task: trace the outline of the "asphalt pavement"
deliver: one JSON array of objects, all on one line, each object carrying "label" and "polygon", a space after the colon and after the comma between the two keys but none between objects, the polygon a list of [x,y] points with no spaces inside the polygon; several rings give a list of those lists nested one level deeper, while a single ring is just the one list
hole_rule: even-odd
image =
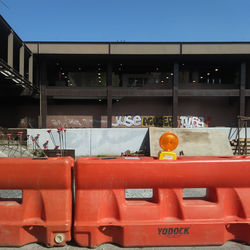
[{"label": "asphalt pavement", "polygon": [[[230,241],[223,244],[225,245],[219,246],[206,246],[200,247],[202,246],[184,247],[155,247],[135,248],[124,248],[110,244],[105,244],[98,246],[100,247],[95,248],[95,250],[122,250],[120,249],[129,250],[250,250],[250,246],[248,245],[238,243]],[[73,242],[68,245],[63,247],[59,247],[47,248],[41,245],[37,244],[32,244],[26,245],[20,248],[21,247],[0,247],[0,249],[13,250],[44,250],[48,249],[48,250],[52,249],[61,250],[86,250],[90,248],[85,248],[76,246]]]}]

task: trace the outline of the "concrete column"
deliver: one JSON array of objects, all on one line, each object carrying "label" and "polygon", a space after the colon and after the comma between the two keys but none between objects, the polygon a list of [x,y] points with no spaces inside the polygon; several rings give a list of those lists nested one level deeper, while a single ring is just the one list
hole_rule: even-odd
[{"label": "concrete column", "polygon": [[176,128],[178,124],[177,120],[178,112],[178,96],[179,78],[179,65],[178,63],[174,63],[174,72],[173,89],[173,96],[172,111],[173,127]]},{"label": "concrete column", "polygon": [[112,127],[112,66],[111,62],[108,62],[107,69],[107,127],[110,128]]},{"label": "concrete column", "polygon": [[25,69],[24,71],[25,56],[25,49],[24,44],[20,47],[19,52],[19,73],[24,79]]},{"label": "concrete column", "polygon": [[29,58],[29,66],[28,71],[29,75],[29,79],[28,79],[32,86],[33,84],[33,54],[31,54]]},{"label": "concrete column", "polygon": [[14,35],[12,30],[8,37],[8,49],[7,64],[11,67],[13,68],[13,64],[14,52]]},{"label": "concrete column", "polygon": [[47,72],[45,62],[42,62],[40,70],[40,106],[40,128],[46,128],[47,116],[47,97],[46,93],[47,83]]},{"label": "concrete column", "polygon": [[240,85],[240,116],[245,116],[245,104],[246,100],[245,93],[246,89],[245,91],[246,85],[246,63],[244,62],[241,63]]}]

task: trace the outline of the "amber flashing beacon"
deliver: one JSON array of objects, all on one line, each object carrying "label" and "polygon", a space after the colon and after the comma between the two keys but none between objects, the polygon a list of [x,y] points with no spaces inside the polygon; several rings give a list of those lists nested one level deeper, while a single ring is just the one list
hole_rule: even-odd
[{"label": "amber flashing beacon", "polygon": [[166,132],[168,133],[164,133],[160,138],[159,141],[160,147],[165,151],[161,151],[159,155],[159,160],[176,160],[177,158],[176,153],[172,152],[178,145],[179,141],[177,136],[174,133],[170,132]]}]

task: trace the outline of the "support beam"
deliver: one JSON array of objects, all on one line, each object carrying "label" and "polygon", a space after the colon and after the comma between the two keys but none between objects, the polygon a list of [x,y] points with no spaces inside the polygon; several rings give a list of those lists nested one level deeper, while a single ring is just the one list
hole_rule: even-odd
[{"label": "support beam", "polygon": [[46,94],[47,80],[47,75],[46,66],[44,62],[43,62],[41,66],[40,73],[40,109],[40,128],[46,128],[47,112],[47,98]]},{"label": "support beam", "polygon": [[112,88],[110,85],[107,89],[107,126],[108,128],[112,128]]},{"label": "support beam", "polygon": [[126,97],[172,97],[172,89],[142,89],[124,88],[115,88],[112,90],[113,96]]},{"label": "support beam", "polygon": [[172,110],[172,114],[173,126],[175,129],[178,125],[177,119],[178,113],[178,97],[179,79],[179,65],[178,63],[174,63],[174,72],[173,89],[173,97]]},{"label": "support beam", "polygon": [[33,54],[31,54],[29,58],[29,63],[28,70],[29,78],[28,79],[32,86],[33,84]]},{"label": "support beam", "polygon": [[89,89],[78,87],[74,87],[70,88],[66,87],[47,87],[46,90],[45,94],[48,96],[60,97],[64,97],[69,99],[79,97],[81,100],[81,97],[95,97],[106,98],[107,96],[107,88],[103,88],[97,89],[95,88]]},{"label": "support beam", "polygon": [[24,79],[24,75],[25,71],[24,73],[25,69],[24,71],[25,56],[25,49],[24,44],[20,47],[19,52],[19,73]]},{"label": "support beam", "polygon": [[246,115],[245,112],[245,108],[246,98],[245,94],[246,82],[246,63],[244,62],[241,63],[240,85],[240,116],[244,116]]},{"label": "support beam", "polygon": [[14,34],[12,30],[11,32],[8,36],[8,48],[7,63],[11,68],[13,68],[14,52]]},{"label": "support beam", "polygon": [[196,97],[200,97],[204,96],[209,97],[239,97],[240,95],[240,90],[238,89],[179,89],[178,92],[178,96],[183,96]]},{"label": "support beam", "polygon": [[112,65],[110,61],[107,66],[107,127],[110,128],[112,127]]}]

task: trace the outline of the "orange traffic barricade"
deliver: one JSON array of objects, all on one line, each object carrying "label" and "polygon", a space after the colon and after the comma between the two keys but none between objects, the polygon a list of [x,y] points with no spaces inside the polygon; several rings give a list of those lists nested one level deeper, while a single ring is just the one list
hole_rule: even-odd
[{"label": "orange traffic barricade", "polygon": [[[240,156],[238,157],[180,157],[176,160],[162,161],[152,158],[127,157],[123,158],[80,158],[76,163],[75,171],[76,193],[74,227],[74,237],[79,246],[94,247],[106,242],[110,242],[124,246],[157,246],[220,245],[229,240],[235,240],[250,243],[250,157]],[[148,188],[153,190],[152,198],[125,198],[125,189],[137,189],[139,188]],[[206,188],[206,197],[183,197],[183,190],[190,188]]]},{"label": "orange traffic barricade", "polygon": [[22,197],[18,199],[0,198],[0,246],[21,246],[33,242],[45,243],[48,246],[58,246],[65,245],[71,238],[72,208],[71,170],[74,163],[73,158],[0,158],[0,188],[2,193],[5,190],[17,190],[22,191]]}]

